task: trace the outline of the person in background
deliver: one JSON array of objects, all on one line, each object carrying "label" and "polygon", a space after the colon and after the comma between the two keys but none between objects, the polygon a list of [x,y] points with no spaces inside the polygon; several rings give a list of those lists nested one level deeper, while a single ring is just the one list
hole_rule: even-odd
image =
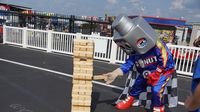
[{"label": "person in background", "polygon": [[198,38],[194,40],[193,45],[196,47],[200,47],[200,35]]},{"label": "person in background", "polygon": [[[199,55],[195,63],[193,76],[192,81],[192,92],[190,96],[188,96],[185,102],[185,107],[190,111],[196,112],[200,112],[200,55]],[[195,47],[199,47],[200,45],[200,35],[194,42],[193,44]]]}]

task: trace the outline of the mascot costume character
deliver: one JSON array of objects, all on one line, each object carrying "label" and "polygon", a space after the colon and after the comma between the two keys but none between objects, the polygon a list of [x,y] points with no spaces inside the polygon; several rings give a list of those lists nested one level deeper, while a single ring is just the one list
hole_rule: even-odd
[{"label": "mascot costume character", "polygon": [[[142,104],[145,102],[138,102],[141,96],[145,92],[146,93],[151,92],[151,98],[149,101],[146,97],[146,105],[149,104],[151,109],[155,112],[164,112],[165,108],[164,94],[166,90],[168,83],[171,83],[174,76],[175,69],[174,68],[175,64],[171,53],[170,51],[163,41],[158,38],[156,33],[150,25],[141,17],[137,17],[132,19],[132,20],[127,17],[123,15],[118,15],[112,25],[112,27],[115,31],[113,41],[125,52],[130,56],[120,67],[113,71],[102,75],[106,76],[106,83],[109,84],[114,81],[117,77],[127,73],[131,74],[127,80],[126,86],[122,94],[119,98],[117,102],[115,107],[120,110],[127,109],[133,105],[138,104]],[[166,98],[175,104],[172,105],[177,105],[177,95],[173,95],[172,100]],[[127,97],[122,100],[123,93]],[[133,68],[137,71],[132,72]],[[135,77],[132,73],[136,73]],[[178,80],[173,80],[176,82]],[[177,86],[177,83],[174,85]]]}]

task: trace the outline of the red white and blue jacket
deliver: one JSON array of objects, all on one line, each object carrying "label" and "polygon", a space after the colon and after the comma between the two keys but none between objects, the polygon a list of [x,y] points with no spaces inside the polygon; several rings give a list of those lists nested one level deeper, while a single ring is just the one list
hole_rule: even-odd
[{"label": "red white and blue jacket", "polygon": [[165,75],[171,74],[174,70],[175,63],[174,62],[173,57],[170,51],[164,42],[159,39],[158,40],[155,46],[146,53],[144,54],[134,54],[129,56],[129,57],[124,64],[120,65],[122,66],[120,67],[124,74],[126,73],[133,68],[134,65],[139,73],[145,76],[155,71],[156,71]]}]

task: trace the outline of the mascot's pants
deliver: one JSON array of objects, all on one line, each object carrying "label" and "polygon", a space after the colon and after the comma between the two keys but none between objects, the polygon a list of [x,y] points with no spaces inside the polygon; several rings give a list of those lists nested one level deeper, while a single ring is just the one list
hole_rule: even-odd
[{"label": "mascot's pants", "polygon": [[167,76],[162,75],[158,81],[154,86],[148,85],[147,82],[148,79],[144,78],[143,75],[139,75],[136,80],[134,84],[129,93],[130,96],[136,97],[140,95],[140,93],[144,92],[145,91],[146,91],[147,86],[151,86],[152,98],[152,106],[155,107],[160,107],[164,105],[162,100],[164,89],[165,91],[165,87],[172,76],[172,74],[168,74]]}]

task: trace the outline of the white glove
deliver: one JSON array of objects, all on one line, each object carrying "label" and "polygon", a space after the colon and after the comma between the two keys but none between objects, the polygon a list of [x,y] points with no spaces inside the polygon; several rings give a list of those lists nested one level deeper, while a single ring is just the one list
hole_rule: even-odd
[{"label": "white glove", "polygon": [[110,72],[102,75],[106,76],[105,80],[107,85],[108,84],[109,84],[113,82],[118,76],[122,76],[123,74],[122,70],[119,68],[118,68],[112,72]]}]

